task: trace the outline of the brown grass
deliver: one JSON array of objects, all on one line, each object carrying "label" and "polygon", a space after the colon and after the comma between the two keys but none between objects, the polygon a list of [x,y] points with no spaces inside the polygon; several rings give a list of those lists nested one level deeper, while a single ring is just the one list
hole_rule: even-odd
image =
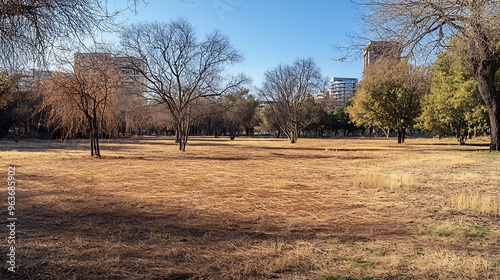
[{"label": "brown grass", "polygon": [[[224,138],[191,138],[186,153],[179,153],[171,138],[119,139],[102,144],[103,159],[95,159],[88,157],[87,142],[27,141],[1,141],[0,162],[5,171],[8,165],[17,165],[17,213],[19,221],[17,244],[18,271],[14,276],[4,270],[4,278],[27,279],[372,279],[500,279],[500,228],[498,208],[500,173],[500,154],[485,152],[482,146],[456,146],[452,140],[410,139],[406,145],[394,145],[394,139],[301,139],[293,146],[283,139],[238,138],[234,141]],[[462,201],[474,201],[489,207],[473,206]],[[1,245],[5,264],[7,242]],[[7,216],[5,202],[1,214]]]}]

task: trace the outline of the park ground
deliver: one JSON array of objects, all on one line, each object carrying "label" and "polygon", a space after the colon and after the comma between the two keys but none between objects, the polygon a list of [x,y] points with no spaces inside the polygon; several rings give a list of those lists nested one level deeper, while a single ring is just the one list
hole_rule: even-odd
[{"label": "park ground", "polygon": [[7,223],[7,170],[9,165],[16,167],[16,273],[9,272],[6,261],[9,248],[6,229],[0,245],[4,279],[356,279],[500,279],[500,154],[487,152],[488,139],[476,139],[466,146],[458,146],[454,139],[408,139],[405,145],[395,145],[395,139],[376,138],[360,139],[300,139],[293,145],[284,139],[262,138],[190,138],[186,153],[179,152],[172,138],[151,137],[142,139],[103,140],[101,159],[90,158],[87,141],[0,140],[0,162],[6,178],[0,219]]}]

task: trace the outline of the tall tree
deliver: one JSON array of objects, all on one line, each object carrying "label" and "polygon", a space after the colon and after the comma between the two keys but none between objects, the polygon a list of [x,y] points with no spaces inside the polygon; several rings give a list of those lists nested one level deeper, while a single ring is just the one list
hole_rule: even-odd
[{"label": "tall tree", "polygon": [[432,81],[430,93],[425,96],[422,102],[422,114],[419,118],[419,123],[426,131],[440,135],[443,135],[450,131],[455,132],[460,144],[465,144],[466,137],[481,131],[485,131],[488,125],[488,116],[486,107],[477,90],[477,83],[470,73],[463,66],[461,62],[454,56],[446,52],[438,54],[438,58],[431,68]]},{"label": "tall tree", "polygon": [[300,130],[308,124],[310,113],[308,109],[308,100],[312,100],[312,94],[323,90],[327,80],[321,74],[321,72],[311,57],[306,59],[296,59],[292,65],[280,65],[273,69],[266,72],[264,82],[261,90],[261,94],[269,103],[266,110],[266,114],[270,115],[269,119],[275,120],[283,133],[288,137],[291,143],[296,143]]},{"label": "tall tree", "polygon": [[90,139],[91,156],[101,157],[99,139],[113,130],[117,125],[113,122],[114,118],[112,105],[120,89],[124,82],[120,76],[119,71],[110,54],[106,53],[89,53],[78,63],[73,64],[73,71],[52,73],[50,79],[44,82],[41,92],[43,101],[41,109],[47,115],[47,123],[64,131],[64,137],[72,137],[82,134],[88,134]]},{"label": "tall tree", "polygon": [[428,78],[424,68],[411,66],[408,62],[391,59],[386,59],[380,58],[365,69],[363,79],[360,84],[360,93],[354,97],[352,106],[348,110],[354,122],[358,125],[376,125],[382,128],[396,129],[398,132],[398,143],[404,143],[407,129],[413,127],[417,118],[420,114],[422,96],[428,91]]},{"label": "tall tree", "polygon": [[180,19],[165,23],[141,23],[127,27],[121,34],[121,42],[125,52],[130,55],[140,58],[144,64],[136,64],[132,67],[144,77],[143,84],[156,100],[166,105],[174,120],[180,151],[185,151],[188,138],[189,131],[195,116],[193,106],[199,99],[208,97],[217,96],[239,88],[246,80],[245,76],[232,77],[228,79],[224,71],[228,65],[241,62],[243,57],[230,43],[229,39],[217,30],[205,36],[204,40],[198,40],[194,27],[185,20]]},{"label": "tall tree", "polygon": [[496,89],[495,76],[500,67],[500,30],[498,26],[500,22],[500,2],[495,0],[441,1],[427,0],[419,1],[397,0],[364,0],[360,2],[367,8],[368,12],[364,18],[367,28],[366,33],[375,35],[386,40],[392,40],[403,43],[407,55],[428,54],[443,46],[451,50],[447,45],[449,38],[456,36],[462,43],[459,49],[455,49],[462,59],[467,62],[467,68],[476,80],[478,84],[478,90],[488,110],[491,128],[490,150],[500,150],[500,95]]}]

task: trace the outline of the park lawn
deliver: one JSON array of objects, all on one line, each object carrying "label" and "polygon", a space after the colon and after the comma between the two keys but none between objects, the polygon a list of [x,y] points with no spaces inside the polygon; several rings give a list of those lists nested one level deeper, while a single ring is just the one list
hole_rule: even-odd
[{"label": "park lawn", "polygon": [[[102,159],[90,158],[87,141],[44,141],[38,140],[0,141],[0,162],[6,178],[8,165],[16,165],[16,274],[7,271],[7,231],[1,245],[4,278],[23,279],[374,279],[500,279],[500,154],[487,152],[488,139],[471,140],[472,145],[458,146],[454,139],[408,139],[405,145],[396,145],[395,139],[377,138],[300,139],[293,145],[284,139],[264,138],[190,138],[186,153],[179,152],[172,138],[147,137],[143,139],[102,140]],[[1,214],[5,223],[7,216],[7,182],[5,184]]]}]

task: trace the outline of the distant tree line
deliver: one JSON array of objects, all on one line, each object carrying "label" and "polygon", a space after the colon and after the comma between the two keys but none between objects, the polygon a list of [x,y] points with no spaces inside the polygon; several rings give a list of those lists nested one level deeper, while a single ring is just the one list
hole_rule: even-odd
[{"label": "distant tree line", "polygon": [[[38,66],[67,51],[64,47],[72,41],[82,42],[97,33],[116,29],[113,13],[109,13],[100,0],[68,1],[35,0],[31,1],[8,1],[0,8],[0,54],[2,69],[0,73],[0,136],[12,131],[21,134],[61,138],[89,138],[91,155],[100,157],[99,139],[123,136],[166,133],[174,135],[180,151],[185,151],[189,135],[196,134],[219,136],[227,135],[232,139],[239,135],[252,135],[256,132],[286,137],[294,144],[300,136],[361,135],[381,131],[388,136],[395,131],[399,143],[403,143],[408,130],[420,129],[438,135],[455,134],[461,144],[474,135],[491,133],[490,150],[499,150],[499,95],[498,88],[500,61],[498,49],[500,37],[496,27],[498,8],[494,1],[455,2],[448,6],[441,3],[394,1],[365,1],[370,8],[370,16],[365,19],[376,32],[402,43],[408,57],[438,42],[446,46],[431,67],[413,66],[407,58],[399,60],[380,59],[365,70],[358,93],[352,101],[336,108],[313,98],[314,94],[324,89],[326,80],[312,58],[297,59],[290,64],[281,64],[266,72],[264,83],[254,96],[247,88],[249,79],[242,74],[231,76],[227,72],[228,67],[243,60],[243,55],[232,46],[228,37],[215,30],[199,39],[192,24],[183,19],[162,22],[134,24],[121,29],[119,53],[126,61],[126,70],[139,74],[139,78],[131,82],[113,63],[98,58],[88,61],[88,67],[67,59],[64,67],[48,76],[38,75],[36,71],[31,76],[20,70],[19,65]],[[408,19],[406,10],[420,11]],[[422,41],[433,37],[437,41]]]},{"label": "distant tree line", "polygon": [[[319,137],[361,135],[370,135],[379,131],[388,136],[393,132],[398,135],[398,142],[404,142],[406,130],[422,130],[430,134],[442,136],[454,134],[462,145],[470,137],[487,133],[489,126],[486,108],[477,92],[477,85],[475,81],[454,57],[442,52],[430,68],[415,67],[404,61],[379,60],[365,72],[357,96],[342,106],[332,107],[327,100],[314,99],[312,93],[316,92],[323,80],[312,59],[299,59],[289,66],[280,66],[267,73],[265,84],[255,97],[247,88],[195,99],[190,105],[190,123],[187,134],[214,136],[218,137],[226,135],[233,139],[238,135],[270,134],[277,137],[288,137],[293,144],[300,137]],[[38,77],[31,87],[22,87],[24,75],[2,72],[0,76],[0,133],[5,136],[11,128],[17,133],[48,138],[90,138],[91,154],[100,156],[98,139],[149,134],[177,135],[176,118],[161,100],[147,99],[138,87],[134,86],[123,79],[114,65],[99,58],[99,62],[92,63],[93,71],[87,71],[75,65],[68,72],[56,72],[48,78]],[[310,82],[297,80],[294,86],[292,79],[317,75],[313,90],[299,92],[294,89],[305,90],[303,84]],[[280,93],[272,89],[272,85],[282,89],[280,81],[291,87]],[[314,75],[305,75],[299,71],[314,71]],[[34,115],[32,108],[37,108]]]}]

